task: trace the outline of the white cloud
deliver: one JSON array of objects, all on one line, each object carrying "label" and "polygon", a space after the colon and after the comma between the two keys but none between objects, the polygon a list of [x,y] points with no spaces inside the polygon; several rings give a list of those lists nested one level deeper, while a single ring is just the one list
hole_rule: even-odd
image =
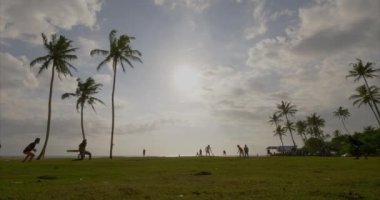
[{"label": "white cloud", "polygon": [[95,74],[93,77],[96,82],[99,83],[103,84],[103,85],[111,83],[112,78],[110,74]]},{"label": "white cloud", "polygon": [[2,0],[0,8],[0,32],[1,38],[21,39],[25,41],[36,43],[40,43],[40,34],[43,33],[49,35],[57,32],[57,28],[70,29],[74,26],[79,25],[83,25],[92,28],[96,26],[96,13],[101,10],[102,3],[98,0],[88,0],[78,1],[74,0],[62,1],[38,0],[31,0],[27,1],[19,0]]},{"label": "white cloud", "polygon": [[32,71],[30,70],[29,63],[27,63],[27,59],[23,56],[19,57],[15,57],[8,53],[4,53],[0,52],[0,88],[3,90],[8,89],[13,90],[21,86],[26,88],[33,89],[37,87],[39,83]]},{"label": "white cloud", "polygon": [[[285,35],[274,38],[267,38],[257,43],[247,51],[249,56],[247,63],[256,74],[249,83],[265,90],[255,90],[262,93],[261,96],[271,95],[280,101],[282,97],[289,101],[301,106],[304,113],[318,112],[329,113],[329,109],[334,109],[340,105],[344,105],[353,110],[351,102],[347,99],[353,91],[354,85],[351,80],[346,80],[345,76],[350,68],[349,63],[355,62],[355,58],[361,58],[366,61],[378,62],[380,49],[380,25],[378,21],[380,10],[380,1],[316,1],[314,5],[299,10],[299,24],[288,27]],[[365,125],[369,120],[362,118],[354,123]],[[355,109],[355,116],[364,116]],[[272,85],[266,89],[264,85]]]},{"label": "white cloud", "polygon": [[198,12],[201,12],[209,8],[214,0],[154,0],[154,2],[156,5],[169,7],[171,9],[175,9],[179,7],[191,9]]},{"label": "white cloud", "polygon": [[87,38],[82,37],[78,37],[79,49],[80,53],[85,56],[85,57],[90,58],[90,51],[94,49],[100,49],[100,45],[95,41]]},{"label": "white cloud", "polygon": [[253,15],[252,23],[253,24],[244,31],[246,39],[254,39],[254,38],[267,32],[267,23],[268,19],[267,14],[268,14],[265,10],[265,1],[253,1],[253,8],[254,6],[252,17]]}]

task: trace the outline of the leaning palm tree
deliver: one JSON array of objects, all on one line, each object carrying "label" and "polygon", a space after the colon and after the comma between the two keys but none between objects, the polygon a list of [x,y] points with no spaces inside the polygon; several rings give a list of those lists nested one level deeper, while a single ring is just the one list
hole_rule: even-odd
[{"label": "leaning palm tree", "polygon": [[51,77],[49,94],[48,111],[47,127],[44,145],[37,159],[38,160],[44,157],[50,133],[51,111],[52,93],[55,74],[56,72],[61,79],[61,75],[68,76],[66,75],[73,76],[69,68],[76,70],[76,68],[68,62],[77,58],[77,56],[73,54],[76,48],[72,48],[72,41],[67,39],[66,37],[62,36],[57,37],[56,35],[52,35],[50,42],[42,32],[43,44],[48,54],[37,58],[33,60],[30,64],[31,67],[41,62],[41,66],[39,69],[38,74],[40,74],[45,70],[47,70],[50,65],[52,69],[51,72]]},{"label": "leaning palm tree", "polygon": [[77,97],[77,101],[76,108],[78,112],[80,106],[81,120],[81,127],[83,140],[86,139],[85,134],[83,122],[83,113],[84,107],[86,103],[91,106],[94,111],[95,111],[94,104],[97,102],[104,104],[104,102],[97,98],[92,96],[98,93],[102,84],[98,84],[90,77],[84,82],[82,82],[78,77],[77,81],[78,83],[77,88],[75,93],[65,93],[62,95],[62,99],[65,99],[72,96]]},{"label": "leaning palm tree", "polygon": [[[290,102],[282,101],[281,100],[281,104],[277,104],[278,111],[276,112],[281,116],[285,116],[286,122],[286,124],[289,124],[289,116],[294,117],[294,116],[297,111],[296,106],[291,104]],[[292,129],[287,129],[289,132],[294,146],[297,146],[294,140],[292,132]]]},{"label": "leaning palm tree", "polygon": [[[348,77],[355,77],[354,81],[356,82],[357,81],[363,78],[365,85],[366,89],[370,91],[370,87],[368,83],[367,78],[375,78],[379,76],[374,73],[376,73],[380,71],[380,69],[374,68],[373,67],[373,63],[369,62],[363,64],[362,60],[358,59],[356,60],[359,62],[355,63],[352,63],[353,69],[349,71],[349,75],[345,76]],[[375,103],[375,101],[374,97],[370,94],[369,98],[376,112],[377,117],[380,118],[380,112],[378,106],[377,108],[377,103]]]},{"label": "leaning palm tree", "polygon": [[295,125],[296,127],[297,132],[301,137],[304,142],[308,139],[306,135],[307,124],[306,121],[302,120],[298,120],[300,121],[297,121]]},{"label": "leaning palm tree", "polygon": [[90,54],[91,56],[96,55],[100,55],[105,56],[105,59],[98,65],[97,70],[98,70],[107,63],[112,61],[113,77],[113,84],[111,101],[112,105],[112,124],[111,131],[110,154],[110,159],[112,159],[113,146],[114,124],[115,119],[114,102],[114,98],[115,88],[117,69],[117,65],[120,64],[124,72],[125,72],[124,62],[133,68],[132,61],[136,61],[142,63],[141,56],[142,55],[138,50],[134,50],[131,46],[130,42],[136,38],[134,37],[123,34],[118,38],[114,35],[116,35],[116,30],[112,30],[109,35],[109,50],[95,49],[91,50]]},{"label": "leaning palm tree", "polygon": [[334,116],[339,118],[340,119],[347,134],[350,134],[344,122],[346,118],[347,119],[350,115],[350,113],[347,108],[343,108],[341,105],[337,110],[333,112]]},{"label": "leaning palm tree", "polygon": [[364,104],[368,104],[374,114],[374,115],[380,126],[380,120],[376,113],[374,109],[373,102],[371,99],[375,100],[374,102],[375,104],[380,102],[380,96],[379,89],[375,86],[371,86],[368,91],[367,86],[363,85],[356,88],[356,90],[357,94],[352,95],[348,98],[351,100],[353,100],[353,105],[354,105],[358,104],[358,108],[359,107]]},{"label": "leaning palm tree", "polygon": [[279,140],[280,139],[283,151],[284,152],[283,136],[285,136],[286,130],[285,128],[280,125],[277,125],[275,130],[274,131],[274,136],[279,136]]}]

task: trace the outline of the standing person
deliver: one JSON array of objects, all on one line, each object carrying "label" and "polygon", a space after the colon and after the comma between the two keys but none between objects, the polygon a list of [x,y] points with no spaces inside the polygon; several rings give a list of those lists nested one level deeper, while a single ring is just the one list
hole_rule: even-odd
[{"label": "standing person", "polygon": [[28,158],[29,163],[32,160],[35,155],[34,154],[32,151],[36,152],[35,146],[39,143],[40,139],[41,138],[36,138],[34,142],[30,143],[23,151],[24,154],[26,154],[26,156],[22,162],[25,162]]},{"label": "standing person", "polygon": [[226,152],[227,151],[223,150],[223,156],[226,156]]},{"label": "standing person", "polygon": [[245,157],[249,157],[249,149],[247,145],[245,143],[244,150],[244,155]]},{"label": "standing person", "polygon": [[143,157],[145,157],[146,153],[146,151],[147,150],[143,149]]},{"label": "standing person", "polygon": [[89,155],[89,160],[91,160],[92,156],[90,152],[88,151],[86,151],[87,140],[85,138],[79,145],[79,154],[80,156],[79,160],[83,160],[84,159],[86,154]]},{"label": "standing person", "polygon": [[211,148],[209,144],[208,147],[207,145],[205,149],[206,155],[207,156],[211,156]]},{"label": "standing person", "polygon": [[202,149],[200,149],[199,152],[199,156],[202,156]]},{"label": "standing person", "polygon": [[239,157],[243,157],[244,156],[243,149],[240,145],[237,145],[239,156]]}]

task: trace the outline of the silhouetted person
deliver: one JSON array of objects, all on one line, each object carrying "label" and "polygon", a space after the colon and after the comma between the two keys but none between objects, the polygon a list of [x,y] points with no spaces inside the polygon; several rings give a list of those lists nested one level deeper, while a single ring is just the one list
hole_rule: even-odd
[{"label": "silhouetted person", "polygon": [[199,156],[202,156],[202,149],[200,149],[199,152]]},{"label": "silhouetted person", "polygon": [[22,162],[25,162],[27,160],[30,162],[33,158],[35,156],[33,152],[32,151],[36,152],[35,146],[39,143],[40,139],[41,138],[36,138],[34,142],[30,143],[23,151],[24,154],[26,154],[26,156]]},{"label": "silhouetted person", "polygon": [[361,151],[361,148],[363,144],[362,142],[357,139],[356,139],[350,135],[348,137],[350,143],[353,148],[353,153],[352,151],[353,156],[355,156],[358,160],[362,153]]},{"label": "silhouetted person", "polygon": [[87,142],[85,138],[79,145],[79,153],[80,157],[79,160],[83,160],[85,157],[85,155],[88,155],[89,156],[89,160],[91,160],[92,156],[90,152],[85,150],[87,149],[86,148]]},{"label": "silhouetted person", "polygon": [[226,152],[227,151],[223,150],[223,156],[226,156]]},{"label": "silhouetted person", "polygon": [[146,153],[146,151],[147,150],[143,149],[143,157],[145,157]]},{"label": "silhouetted person", "polygon": [[240,145],[237,145],[239,156],[240,157],[244,156],[243,147],[242,149]]},{"label": "silhouetted person", "polygon": [[244,156],[247,157],[249,156],[249,149],[247,145],[245,145],[244,148]]},{"label": "silhouetted person", "polygon": [[205,150],[206,154],[206,156],[211,156],[212,152],[210,145],[206,146]]}]

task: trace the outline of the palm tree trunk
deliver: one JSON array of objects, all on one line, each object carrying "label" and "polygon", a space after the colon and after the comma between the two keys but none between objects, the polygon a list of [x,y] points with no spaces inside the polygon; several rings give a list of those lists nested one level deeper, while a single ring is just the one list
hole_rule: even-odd
[{"label": "palm tree trunk", "polygon": [[113,157],[112,155],[113,153],[113,144],[114,146],[113,142],[114,128],[114,121],[115,117],[114,108],[114,94],[115,90],[116,76],[116,66],[117,62],[115,60],[113,63],[114,77],[113,82],[112,97],[111,102],[112,100],[112,122],[111,135],[110,152],[110,159],[114,158]]},{"label": "palm tree trunk", "polygon": [[44,157],[47,145],[49,138],[50,130],[51,114],[51,110],[52,92],[53,87],[55,72],[55,67],[53,64],[52,71],[50,87],[49,95],[48,110],[47,128],[46,132],[45,141],[42,149],[38,157],[37,156],[37,160],[39,160]]},{"label": "palm tree trunk", "polygon": [[284,146],[281,134],[280,137],[279,135],[282,146],[282,154],[284,154]]},{"label": "palm tree trunk", "polygon": [[85,134],[83,120],[83,112],[84,108],[83,110],[84,106],[85,105],[81,104],[81,127],[83,140],[87,139],[85,138]]},{"label": "palm tree trunk", "polygon": [[[380,117],[380,113],[379,109],[376,104],[376,103],[373,98],[371,94],[370,97],[370,98],[376,111],[376,113],[374,112],[377,117],[375,118],[379,119]],[[367,91],[370,91],[368,83],[365,77],[363,75],[363,78],[365,82],[366,88],[367,86]]]},{"label": "palm tree trunk", "polygon": [[345,129],[348,135],[349,134],[350,136],[350,133],[347,128],[344,122],[343,118],[341,119],[344,129],[345,127]]},{"label": "palm tree trunk", "polygon": [[380,127],[380,121],[378,116],[377,116],[375,111],[374,110],[373,106],[371,102],[368,102],[369,105],[371,109],[374,114],[376,119],[379,124]]},{"label": "palm tree trunk", "polygon": [[[292,141],[294,146],[297,146],[295,142],[293,136],[292,131],[289,127],[288,129],[289,130],[291,137]],[[287,122],[288,125],[289,123],[289,121],[287,115],[285,115]]]}]

